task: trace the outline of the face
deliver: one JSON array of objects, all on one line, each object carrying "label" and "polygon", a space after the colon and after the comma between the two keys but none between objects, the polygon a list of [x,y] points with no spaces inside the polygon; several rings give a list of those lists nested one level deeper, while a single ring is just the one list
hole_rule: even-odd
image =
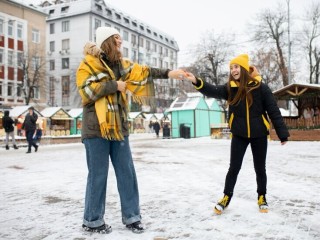
[{"label": "face", "polygon": [[121,35],[116,34],[118,35],[114,35],[114,38],[116,42],[116,44],[118,51],[120,51],[122,42],[122,40],[120,36]]},{"label": "face", "polygon": [[239,80],[241,71],[240,65],[236,64],[232,64],[230,67],[230,72],[233,77],[235,80]]}]

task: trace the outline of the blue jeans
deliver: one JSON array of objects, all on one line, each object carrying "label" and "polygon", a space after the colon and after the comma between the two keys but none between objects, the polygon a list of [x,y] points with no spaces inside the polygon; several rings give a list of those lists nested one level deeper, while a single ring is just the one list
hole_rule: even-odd
[{"label": "blue jeans", "polygon": [[128,136],[122,141],[112,141],[101,138],[88,138],[83,141],[85,145],[88,171],[85,201],[84,219],[83,222],[87,227],[97,227],[105,224],[104,220],[106,196],[107,183],[109,164],[109,155],[114,168],[117,181],[117,185],[121,203],[122,219],[123,224],[129,224],[141,220],[139,202],[139,196],[138,185],[135,170],[133,163]]}]

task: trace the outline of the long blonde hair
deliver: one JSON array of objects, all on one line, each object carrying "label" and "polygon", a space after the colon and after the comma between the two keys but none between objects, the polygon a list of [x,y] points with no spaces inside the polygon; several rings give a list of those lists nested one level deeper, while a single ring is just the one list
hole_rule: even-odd
[{"label": "long blonde hair", "polygon": [[[251,91],[259,87],[261,83],[261,82],[254,78],[250,76],[249,72],[241,66],[240,65],[241,71],[241,72],[239,80],[234,79],[230,72],[229,77],[229,81],[227,86],[228,94],[228,104],[230,105],[234,105],[238,104],[240,100],[243,100],[247,99],[250,108],[253,102],[253,99]],[[236,94],[232,99],[231,90],[231,83],[232,81],[237,82],[239,82],[238,89]]]},{"label": "long blonde hair", "polygon": [[120,51],[118,49],[116,44],[115,34],[104,41],[101,45],[101,50],[106,54],[108,59],[111,63],[119,61],[122,59],[122,55]]}]

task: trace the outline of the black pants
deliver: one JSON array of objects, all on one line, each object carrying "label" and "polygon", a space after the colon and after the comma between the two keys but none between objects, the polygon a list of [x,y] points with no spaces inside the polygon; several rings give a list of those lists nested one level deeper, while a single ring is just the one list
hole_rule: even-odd
[{"label": "black pants", "polygon": [[267,137],[255,138],[245,138],[237,136],[232,137],[231,145],[230,164],[228,172],[226,176],[224,194],[231,195],[232,197],[237,178],[237,177],[242,165],[244,155],[249,144],[251,145],[253,157],[254,168],[256,173],[257,189],[257,194],[266,194],[267,177],[266,172],[266,163],[267,145],[268,145],[267,141]]},{"label": "black pants", "polygon": [[33,138],[35,131],[36,130],[31,130],[33,131],[26,131],[26,139],[28,143],[28,151],[31,151],[31,147],[34,146],[36,148],[37,146]]}]

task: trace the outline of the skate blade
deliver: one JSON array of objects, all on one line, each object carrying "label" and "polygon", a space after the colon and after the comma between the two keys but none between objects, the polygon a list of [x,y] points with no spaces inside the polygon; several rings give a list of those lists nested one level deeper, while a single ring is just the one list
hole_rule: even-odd
[{"label": "skate blade", "polygon": [[222,213],[222,211],[215,208],[214,207],[214,211],[217,215],[221,215]]},{"label": "skate blade", "polygon": [[259,209],[259,212],[262,213],[268,213],[268,209]]}]

